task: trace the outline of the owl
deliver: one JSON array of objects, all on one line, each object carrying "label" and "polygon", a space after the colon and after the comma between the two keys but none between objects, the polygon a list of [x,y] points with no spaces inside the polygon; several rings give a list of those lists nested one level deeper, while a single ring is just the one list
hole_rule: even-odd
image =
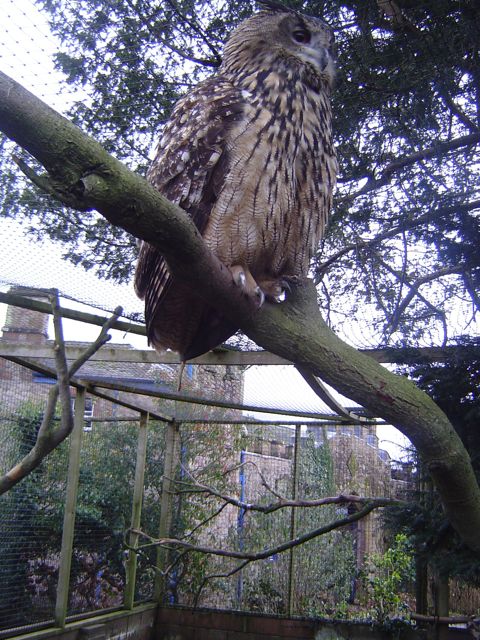
[{"label": "owl", "polygon": [[[262,0],[259,11],[234,29],[225,45],[222,63],[215,75],[200,83],[176,104],[164,128],[147,178],[156,189],[190,215],[210,250],[230,269],[235,283],[257,298],[258,303],[282,301],[291,281],[307,275],[311,258],[326,227],[338,166],[332,142],[330,97],[334,75],[334,36],[331,28],[318,18],[308,17],[271,0]],[[169,349],[179,352],[184,361],[202,354],[222,343],[237,331],[238,327],[217,308],[209,305],[186,282],[175,280],[159,251],[144,241],[141,245],[135,276],[135,290],[144,301],[148,341],[159,351]]]}]

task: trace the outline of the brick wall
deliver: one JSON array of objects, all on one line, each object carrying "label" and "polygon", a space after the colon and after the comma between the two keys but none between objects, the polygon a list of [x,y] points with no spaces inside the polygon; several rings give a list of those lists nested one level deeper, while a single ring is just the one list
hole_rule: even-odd
[{"label": "brick wall", "polygon": [[383,629],[374,629],[371,625],[317,620],[282,618],[273,616],[255,615],[237,612],[202,610],[193,610],[174,607],[158,609],[154,640],[267,640],[338,640],[387,640],[391,638],[397,640],[418,640],[424,637],[419,632],[408,630],[401,632],[398,628],[390,634]]}]

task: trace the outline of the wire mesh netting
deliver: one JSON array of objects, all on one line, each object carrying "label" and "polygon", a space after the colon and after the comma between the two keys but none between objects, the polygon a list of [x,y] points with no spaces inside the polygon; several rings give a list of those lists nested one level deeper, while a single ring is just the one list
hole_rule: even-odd
[{"label": "wire mesh netting", "polygon": [[[79,474],[67,615],[122,606],[124,601],[125,583],[125,536],[132,517],[132,500],[139,426],[138,413],[129,412],[110,402],[89,397],[86,404]],[[0,498],[0,545],[2,549],[0,564],[0,628],[21,627],[40,622],[54,622],[61,553],[69,460],[69,444],[65,442],[46,458],[44,462],[23,481]],[[8,471],[32,450],[42,420],[51,383],[16,364],[8,362],[3,365],[0,378],[1,394],[0,407],[1,475]],[[151,524],[151,519],[159,520],[158,503],[162,472],[163,426],[152,421],[150,428],[143,518]],[[150,567],[138,562],[136,600],[151,599],[153,584]]]},{"label": "wire mesh netting", "polygon": [[[330,524],[349,512],[346,506],[332,504],[313,506],[301,512],[282,504],[289,500],[306,502],[334,495],[338,491],[364,491],[367,469],[375,468],[376,486],[371,486],[369,495],[389,495],[400,491],[391,480],[390,465],[368,441],[371,430],[364,429],[355,436],[352,428],[340,435],[326,425],[293,428],[244,426],[241,431],[222,428],[221,441],[210,427],[203,430],[202,437],[217,442],[215,455],[202,455],[198,428],[194,432],[186,425],[182,429],[182,459],[176,500],[174,530],[193,544],[212,549],[229,549],[239,553],[246,552],[257,556],[255,562],[233,557],[212,559],[187,557],[181,553],[171,555],[170,563],[177,568],[168,587],[171,601],[190,605],[219,606],[275,614],[330,615],[342,603],[354,601],[359,568],[366,553],[378,552],[382,547],[381,526],[375,516],[341,530],[327,531]],[[301,539],[305,544],[300,548],[284,546],[290,540]],[[338,462],[345,455],[350,461],[350,472]],[[324,529],[324,536],[312,535]]]},{"label": "wire mesh netting", "polygon": [[[221,398],[239,402],[239,408],[206,407],[177,399],[142,396],[142,384],[134,392],[122,386],[125,380],[145,380],[141,363],[126,364],[99,360],[89,362],[83,378],[99,385],[86,399],[79,460],[78,490],[65,615],[71,616],[125,605],[130,527],[139,442],[139,407],[170,420],[173,415],[181,428],[153,420],[149,422],[144,473],[140,545],[135,579],[134,600],[152,599],[156,583],[164,581],[157,564],[168,567],[165,595],[168,602],[233,608],[251,611],[317,613],[329,589],[327,575],[336,582],[343,598],[357,561],[354,538],[348,531],[309,544],[311,549],[305,557],[296,551],[282,553],[281,546],[293,536],[302,535],[341,513],[336,507],[321,507],[296,519],[291,509],[281,509],[267,516],[261,510],[273,500],[316,497],[342,489],[363,491],[366,480],[360,475],[376,465],[385,482],[371,489],[372,495],[386,495],[390,488],[390,462],[378,446],[374,426],[339,430],[334,422],[308,426],[269,424],[241,411],[245,367],[198,367],[186,372],[185,383],[188,394],[211,386]],[[72,449],[64,442],[29,476],[0,499],[3,549],[0,562],[3,579],[0,625],[3,629],[54,621],[62,594],[58,588],[62,567],[62,541],[68,470],[72,464]],[[50,358],[30,358],[27,367],[2,357],[0,371],[2,474],[13,468],[32,448],[45,411],[47,397],[55,382]],[[236,558],[176,552],[147,543],[158,536],[163,525],[163,535],[215,550],[225,548],[239,552],[249,549],[257,553],[279,547],[258,563],[248,563],[240,572]],[[19,315],[10,309],[2,341],[21,345],[26,332],[14,333],[12,323]],[[314,603],[308,588],[307,574],[318,583],[319,562],[326,580]],[[341,465],[332,461],[338,448],[350,462],[350,470],[334,479]],[[163,388],[176,386],[176,370],[161,369]],[[23,323],[31,313],[45,329],[43,313],[21,311]],[[107,371],[118,389],[100,387]],[[46,337],[32,331],[30,336],[42,350]],[[177,443],[172,445],[165,433],[177,429]],[[259,504],[259,511],[246,511],[241,504]],[[173,483],[166,493],[164,486],[166,479]],[[332,558],[327,572],[324,557]],[[342,578],[336,575],[344,563]],[[72,388],[72,404],[77,393]]]}]

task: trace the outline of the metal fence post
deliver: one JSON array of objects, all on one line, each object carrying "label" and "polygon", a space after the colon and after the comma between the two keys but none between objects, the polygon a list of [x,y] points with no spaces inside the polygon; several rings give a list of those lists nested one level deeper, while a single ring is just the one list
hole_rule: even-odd
[{"label": "metal fence post", "polygon": [[[165,538],[170,535],[173,518],[173,504],[175,477],[176,471],[180,463],[180,424],[176,422],[171,422],[166,424],[165,441],[165,448],[164,471],[162,484],[161,501],[161,509],[159,531],[159,538]],[[167,566],[168,558],[168,551],[158,546],[156,566],[158,570],[155,585],[155,591],[154,596],[157,601],[162,602],[166,587],[163,572]]]},{"label": "metal fence post", "polygon": [[[301,425],[296,425],[295,430],[294,452],[292,482],[292,499],[295,500],[298,498],[298,480],[300,459],[301,441]],[[294,612],[295,580],[295,549],[291,548],[289,552],[288,587],[288,591],[287,612],[289,616],[293,616]],[[291,507],[290,534],[290,540],[294,539],[296,535],[297,525],[297,508]]]},{"label": "metal fence post", "polygon": [[[144,480],[146,460],[147,442],[147,431],[149,414],[143,411],[140,416],[140,420],[137,445],[137,454],[135,472],[131,521],[131,530],[129,536],[129,546],[135,549],[138,543],[139,534],[132,531],[140,529],[144,486]],[[137,565],[137,553],[130,548],[126,564],[126,582],[124,600],[124,607],[127,609],[133,609],[135,592]]]},{"label": "metal fence post", "polygon": [[70,446],[64,516],[58,581],[55,610],[55,622],[58,627],[64,627],[67,614],[73,546],[74,532],[79,480],[81,448],[84,424],[85,398],[85,388],[78,388],[74,406],[74,426],[70,438]]}]

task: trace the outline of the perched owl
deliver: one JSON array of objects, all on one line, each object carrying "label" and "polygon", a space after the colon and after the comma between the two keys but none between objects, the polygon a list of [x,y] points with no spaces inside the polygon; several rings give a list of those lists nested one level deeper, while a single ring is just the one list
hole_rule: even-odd
[{"label": "perched owl", "polygon": [[[209,248],[231,269],[234,280],[260,299],[279,301],[290,277],[305,276],[326,224],[336,177],[336,158],[332,143],[330,96],[334,72],[334,38],[331,28],[319,19],[305,16],[274,1],[265,0],[259,3],[263,9],[240,24],[227,41],[222,62],[217,74],[200,83],[177,103],[163,131],[155,157],[147,176],[152,185],[191,216]],[[139,297],[144,298],[148,340],[159,350],[171,349],[179,352],[185,361],[212,349],[235,333],[237,326],[209,305],[187,285],[172,278],[161,253],[143,241],[136,270],[135,287]]]}]

